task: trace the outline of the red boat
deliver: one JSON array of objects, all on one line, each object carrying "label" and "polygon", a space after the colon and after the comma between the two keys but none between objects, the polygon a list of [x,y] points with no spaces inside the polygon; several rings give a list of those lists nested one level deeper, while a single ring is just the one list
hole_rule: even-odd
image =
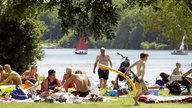
[{"label": "red boat", "polygon": [[81,38],[80,38],[76,47],[75,54],[87,54],[88,46],[87,48],[86,40],[84,34],[82,34]]}]

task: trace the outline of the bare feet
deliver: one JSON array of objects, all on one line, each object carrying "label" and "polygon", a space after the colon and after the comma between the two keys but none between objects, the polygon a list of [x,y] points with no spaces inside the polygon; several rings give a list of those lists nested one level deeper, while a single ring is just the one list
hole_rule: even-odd
[{"label": "bare feet", "polygon": [[136,106],[140,106],[136,97],[133,97],[133,98],[135,102],[134,106],[135,105]]},{"label": "bare feet", "polygon": [[135,102],[134,106],[140,106],[140,104],[136,103]]}]

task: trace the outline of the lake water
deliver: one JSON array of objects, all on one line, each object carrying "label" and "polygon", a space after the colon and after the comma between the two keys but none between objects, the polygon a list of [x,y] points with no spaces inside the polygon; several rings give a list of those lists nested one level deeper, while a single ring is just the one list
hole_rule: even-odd
[{"label": "lake water", "polygon": [[[180,62],[182,64],[181,68],[183,72],[184,72],[188,71],[191,67],[192,59],[192,54],[190,51],[188,55],[171,55],[171,51],[169,50],[136,50],[116,49],[106,49],[106,53],[110,56],[113,63],[113,68],[118,69],[119,66],[121,62],[121,57],[116,53],[118,52],[124,55],[129,57],[130,61],[131,64],[138,60],[141,52],[145,51],[149,53],[149,57],[147,62],[146,65],[146,70],[144,78],[144,80],[149,82],[151,83],[155,83],[156,79],[156,78],[160,78],[159,76],[160,72],[165,72],[169,74],[171,74],[173,69],[175,68],[175,64],[176,62]],[[67,66],[71,66],[74,70],[79,69],[85,70],[89,77],[92,77],[98,84],[99,82],[98,74],[93,74],[93,69],[96,56],[100,54],[100,50],[98,49],[89,49],[87,55],[79,55],[75,54],[75,49],[44,49],[45,51],[45,56],[42,60],[37,62],[38,67],[39,65],[38,71],[39,75],[42,75],[47,76],[47,73],[49,69],[55,69],[56,71],[56,77],[61,80],[62,80],[63,75],[65,72]],[[117,74],[113,72],[111,72],[110,71],[108,84],[110,84],[110,81],[115,79]],[[136,68],[131,69],[135,72],[136,72]]]}]

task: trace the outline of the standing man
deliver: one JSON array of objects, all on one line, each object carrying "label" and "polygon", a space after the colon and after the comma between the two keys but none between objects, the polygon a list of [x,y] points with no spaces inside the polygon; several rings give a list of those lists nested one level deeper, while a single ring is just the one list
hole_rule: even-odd
[{"label": "standing man", "polygon": [[[105,49],[103,46],[100,50],[101,54],[97,56],[96,60],[94,64],[93,74],[94,72],[95,74],[95,69],[98,63],[101,64],[108,66],[110,62],[110,66],[112,67],[112,60],[111,62],[110,56],[105,54]],[[100,85],[101,89],[102,87],[106,88],[107,86],[107,82],[109,74],[109,70],[101,69],[99,67],[98,71],[98,75],[100,80]]]},{"label": "standing man", "polygon": [[145,64],[147,60],[149,55],[147,53],[143,52],[141,53],[140,54],[140,60],[137,61],[133,64],[126,70],[125,74],[126,76],[131,69],[132,68],[135,66],[136,66],[137,72],[136,76],[135,77],[135,82],[136,80],[135,84],[137,89],[137,93],[135,97],[133,97],[133,98],[135,102],[135,106],[139,106],[138,100],[141,95],[145,94],[148,90],[148,89],[143,79],[145,72]]}]

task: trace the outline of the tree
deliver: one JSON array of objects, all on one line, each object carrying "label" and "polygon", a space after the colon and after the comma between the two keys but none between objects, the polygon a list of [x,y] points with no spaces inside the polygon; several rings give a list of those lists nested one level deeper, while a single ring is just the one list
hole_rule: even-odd
[{"label": "tree", "polygon": [[[58,16],[61,21],[62,32],[67,34],[70,29],[77,31],[78,35],[84,32],[89,34],[85,36],[93,36],[95,40],[107,39],[111,39],[115,38],[114,29],[115,31],[118,24],[119,13],[120,8],[111,0],[0,0],[0,14],[1,24],[5,23],[9,25],[1,26],[1,35],[0,36],[4,38],[8,38],[5,43],[3,41],[2,45],[9,43],[14,43],[14,44],[8,44],[11,46],[3,46],[8,48],[7,50],[1,49],[6,53],[0,57],[5,62],[1,61],[2,63],[6,63],[5,60],[9,60],[9,62],[14,62],[13,59],[19,60],[19,55],[23,53],[24,49],[28,44],[23,41],[17,47],[21,50],[16,50],[14,49],[15,42],[19,39],[27,40],[29,38],[33,40],[31,44],[35,44],[29,48],[32,54],[36,51],[41,55],[37,48],[38,46],[38,41],[34,41],[41,35],[42,31],[41,27],[39,27],[37,21],[40,13],[47,10],[53,11],[55,7],[59,7]],[[182,29],[177,31],[180,33],[186,34],[189,39],[191,32],[191,26],[183,27],[186,25],[191,25],[192,5],[191,0],[178,0],[174,2],[171,0],[165,1],[167,0],[125,0],[129,8],[133,6],[138,5],[142,9],[145,7],[152,7],[156,10],[161,10],[161,8],[164,8],[164,4],[172,7],[179,6],[179,10],[178,15],[174,13],[172,17],[176,16],[178,22],[182,20],[178,27],[176,26],[174,27]],[[10,57],[5,59],[6,55],[10,53],[13,49],[18,52],[14,57],[10,55]],[[40,57],[33,54],[32,59],[31,59],[23,65],[28,65],[30,61],[31,63]],[[162,33],[164,28],[166,31],[169,26],[161,27],[161,30],[156,33]],[[172,28],[166,33],[171,32],[178,29]],[[137,30],[131,32],[136,35]],[[22,65],[16,67],[21,69]],[[186,18],[182,19],[182,14]],[[25,56],[27,60],[30,57]],[[18,62],[22,64],[23,60]],[[122,8],[126,7],[125,3]],[[37,38],[33,37],[35,34]],[[1,22],[5,20],[7,22]],[[173,22],[169,22],[170,25]],[[4,30],[8,27],[9,29]],[[170,8],[166,8],[169,10]],[[38,32],[35,30],[39,30]],[[138,33],[139,35],[142,33]],[[25,29],[22,28],[29,28]],[[7,33],[5,32],[10,31]]]},{"label": "tree", "polygon": [[[159,4],[163,3],[161,2],[165,3],[170,1],[168,0],[124,0],[126,1],[128,6],[130,7],[134,7],[135,5],[139,6],[142,11],[143,8],[150,7],[151,7],[155,10],[161,10],[162,8]],[[188,13],[189,11],[192,16],[192,1],[190,0],[173,0],[175,1],[175,5],[174,3],[173,6],[178,5],[184,7],[186,10],[187,8]]]},{"label": "tree", "polygon": [[81,33],[86,31],[88,34],[92,34],[96,40],[99,39],[104,38],[101,36],[107,36],[108,39],[111,39],[115,37],[115,35],[113,31],[116,26],[117,26],[118,14],[118,10],[117,5],[113,4],[112,0],[6,0],[4,1],[8,1],[4,3],[8,8],[12,9],[9,11],[10,17],[13,17],[17,19],[22,18],[28,16],[30,16],[30,13],[33,13],[33,15],[36,15],[44,9],[47,10],[53,10],[57,5],[59,8],[58,16],[61,20],[62,24],[61,23],[62,30],[64,33],[68,33],[69,28],[78,31],[76,32],[81,34]]},{"label": "tree", "polygon": [[58,19],[58,9],[57,7],[52,11],[48,11],[48,10],[40,14],[39,20],[40,19],[42,22],[43,20],[46,26],[47,24],[47,28],[43,35],[42,40],[59,40],[61,37],[62,39],[62,37],[64,33],[62,33],[61,25],[61,21]]},{"label": "tree", "polygon": [[28,67],[33,64],[36,64],[37,60],[40,60],[43,56],[44,52],[42,51],[38,48],[40,41],[41,36],[45,29],[41,22],[37,20],[37,16],[38,16],[40,7],[36,6],[33,2],[29,5],[22,5],[21,0],[1,0],[0,3],[0,37],[1,41],[0,46],[0,53],[1,51],[0,58],[0,64],[2,65],[6,64],[10,64],[12,68],[16,71],[21,74],[26,70],[30,68]]},{"label": "tree", "polygon": [[37,60],[40,60],[44,54],[43,51],[39,50],[38,47],[40,39],[44,30],[41,23],[38,21],[30,19],[20,22],[15,20],[11,20],[5,15],[1,15],[0,20],[0,41],[1,39],[0,46],[0,63],[1,65],[6,64],[10,64],[12,68],[16,71],[21,74],[26,70],[28,69],[31,64],[35,64]]},{"label": "tree", "polygon": [[9,63],[15,70],[21,73],[26,69],[33,63],[34,63],[42,57],[42,52],[38,48],[40,38],[43,32],[44,27],[38,22],[38,17],[41,12],[48,10],[52,11],[55,7],[59,7],[58,17],[60,18],[62,23],[61,25],[63,33],[68,33],[68,30],[72,29],[77,31],[77,33],[87,32],[87,34],[92,34],[96,40],[103,38],[103,36],[107,36],[108,39],[111,39],[115,37],[113,30],[116,26],[118,17],[117,11],[117,7],[112,2],[112,0],[0,0],[0,18],[1,22],[0,35],[2,39],[5,39],[1,44],[0,52],[4,52],[0,56],[1,64]]},{"label": "tree", "polygon": [[192,40],[191,33],[192,35],[192,30],[191,32],[192,26],[192,17],[189,12],[186,8],[180,5],[173,5],[177,3],[177,1],[173,0],[168,1],[170,2],[166,2],[159,4],[163,8],[159,11],[155,12],[151,9],[144,10],[145,12],[145,16],[143,22],[145,23],[143,24],[146,31],[147,32],[154,32],[159,33],[160,36],[166,37],[169,43],[173,43],[171,44],[175,47],[179,47],[181,41],[183,36],[185,35],[188,42],[185,43],[190,44]]}]

